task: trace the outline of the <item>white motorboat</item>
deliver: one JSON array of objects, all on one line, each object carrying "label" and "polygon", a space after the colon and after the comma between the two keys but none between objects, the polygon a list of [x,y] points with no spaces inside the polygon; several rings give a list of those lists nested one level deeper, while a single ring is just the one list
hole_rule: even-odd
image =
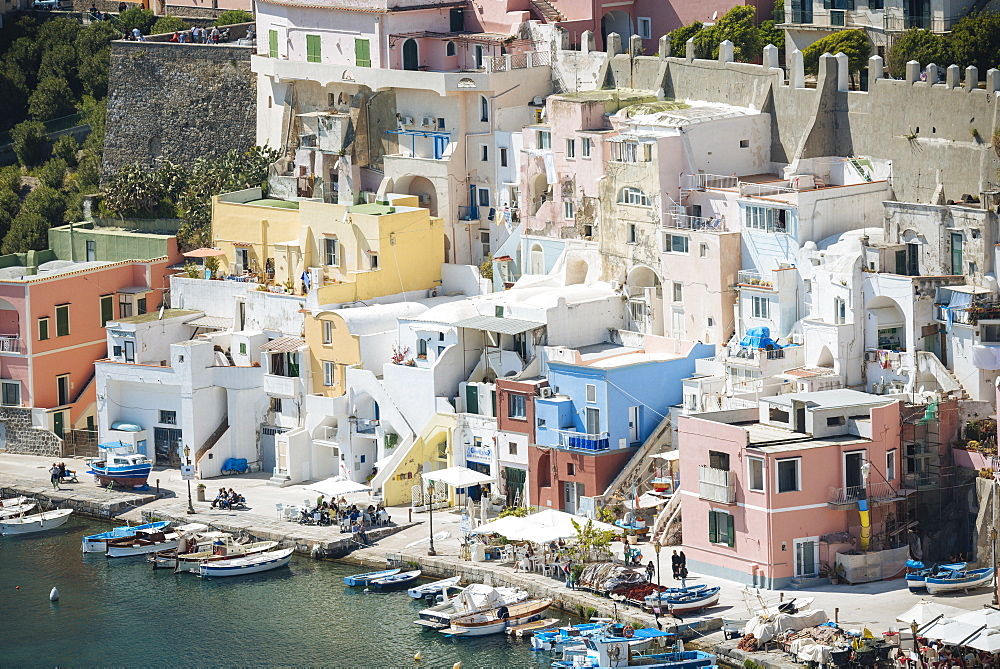
[{"label": "white motorboat", "polygon": [[508,606],[502,606],[479,612],[459,616],[452,619],[450,627],[440,631],[446,635],[467,637],[492,635],[502,632],[509,626],[519,625],[541,619],[545,610],[551,606],[553,600],[548,598],[541,598],[528,600]]},{"label": "white motorboat", "polygon": [[497,588],[482,584],[472,584],[450,599],[447,595],[447,589],[444,590],[444,601],[440,604],[419,611],[419,618],[413,623],[426,628],[437,630],[449,627],[452,619],[458,616],[494,608],[498,606],[515,604],[528,598],[528,593],[523,590],[503,587]]},{"label": "white motorboat", "polygon": [[198,572],[201,564],[229,560],[234,558],[255,555],[274,550],[279,546],[279,542],[271,540],[241,544],[231,541],[223,543],[214,543],[207,549],[196,552],[179,554],[175,556],[175,572]]},{"label": "white motorboat", "polygon": [[16,506],[29,502],[29,497],[21,496],[10,498],[0,499],[0,508]]},{"label": "white motorboat", "polygon": [[10,518],[26,514],[29,511],[35,508],[36,502],[30,501],[22,504],[2,507],[0,507],[0,519],[5,518]]},{"label": "white motorboat", "polygon": [[49,511],[12,518],[0,520],[0,535],[25,534],[56,528],[65,524],[74,510],[70,509],[55,509]]},{"label": "white motorboat", "polygon": [[211,562],[203,562],[199,564],[198,574],[203,577],[226,577],[247,575],[276,569],[287,565],[294,550],[293,547],[236,558]]}]

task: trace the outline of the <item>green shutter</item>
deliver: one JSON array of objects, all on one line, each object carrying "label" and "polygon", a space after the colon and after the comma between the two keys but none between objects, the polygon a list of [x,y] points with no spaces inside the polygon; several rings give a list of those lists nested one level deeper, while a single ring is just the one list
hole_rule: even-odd
[{"label": "green shutter", "polygon": [[709,543],[717,543],[718,539],[718,533],[716,512],[710,510],[709,515]]},{"label": "green shutter", "polygon": [[306,40],[307,62],[317,63],[321,62],[321,39],[320,35],[306,35]]},{"label": "green shutter", "polygon": [[467,385],[466,390],[466,413],[479,414],[478,401],[478,387],[473,385]]},{"label": "green shutter", "polygon": [[114,318],[113,313],[113,296],[109,295],[100,297],[101,319],[102,327],[106,325],[106,323]]},{"label": "green shutter", "polygon": [[726,516],[727,520],[727,545],[730,547],[734,547],[735,543],[734,518],[731,514]]},{"label": "green shutter", "polygon": [[68,305],[56,306],[56,336],[65,336],[70,334],[69,317]]},{"label": "green shutter", "polygon": [[371,67],[370,44],[368,39],[355,38],[355,49],[356,65],[362,67]]},{"label": "green shutter", "polygon": [[276,30],[269,30],[268,39],[269,37],[269,58],[278,58],[278,34]]}]

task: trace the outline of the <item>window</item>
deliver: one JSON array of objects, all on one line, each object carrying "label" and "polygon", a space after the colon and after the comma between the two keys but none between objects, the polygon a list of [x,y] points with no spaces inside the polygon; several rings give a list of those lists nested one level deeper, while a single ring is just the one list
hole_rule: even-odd
[{"label": "window", "polygon": [[147,302],[145,297],[141,297],[136,299],[136,309],[137,315],[144,315],[147,311]]},{"label": "window", "polygon": [[371,67],[370,44],[369,39],[355,38],[355,57],[356,65],[360,67]]},{"label": "window", "polygon": [[600,416],[600,409],[593,407],[585,407],[585,426],[588,434],[597,435],[601,433]]},{"label": "window", "polygon": [[494,309],[495,315],[495,317],[499,318],[503,318],[504,316],[504,307],[501,305],[496,305]]},{"label": "window", "polygon": [[551,148],[551,133],[548,131],[539,130],[537,133],[537,140],[538,148],[541,149],[546,150]]},{"label": "window", "polygon": [[58,337],[70,335],[69,304],[66,305],[59,305],[55,307],[56,329],[56,336]]},{"label": "window", "polygon": [[321,62],[321,35],[306,34],[306,44],[307,62],[313,63],[317,63]]},{"label": "window", "polygon": [[739,145],[740,148],[749,148],[750,146],[750,141],[748,140],[740,140]]},{"label": "window", "polygon": [[673,282],[672,289],[672,298],[674,302],[683,302],[683,284],[679,282]]},{"label": "window", "polygon": [[455,56],[457,53],[457,48],[455,42],[451,41],[446,43],[446,56]]},{"label": "window", "polygon": [[520,394],[512,393],[508,395],[508,414],[510,418],[522,419],[526,419],[526,397]]},{"label": "window", "polygon": [[586,402],[591,403],[596,403],[596,384],[586,384],[585,388]]},{"label": "window", "polygon": [[886,480],[890,482],[896,480],[896,450],[891,450],[886,453]]},{"label": "window", "polygon": [[437,127],[440,131],[445,129],[445,119],[442,117],[438,117],[437,120]]},{"label": "window", "polygon": [[846,422],[846,418],[843,416],[830,416],[832,417],[827,417],[826,422],[828,427],[835,427],[844,425]]},{"label": "window", "polygon": [[269,50],[268,54],[270,58],[278,58],[278,34],[276,30],[269,30],[268,34],[269,42]]},{"label": "window", "polygon": [[834,323],[838,325],[843,325],[846,321],[846,301],[842,298],[837,297],[834,301]]},{"label": "window", "polygon": [[499,150],[499,162],[501,167],[508,167],[508,149],[502,146]]},{"label": "window", "polygon": [[422,356],[426,357],[428,349],[428,340],[421,338],[417,339],[417,352],[418,356]]},{"label": "window", "polygon": [[47,340],[50,338],[49,329],[49,318],[45,317],[46,318],[38,318],[38,337],[39,341]]},{"label": "window", "polygon": [[751,312],[753,317],[765,319],[769,318],[769,302],[766,297],[758,296],[751,296],[751,305],[752,309]]},{"label": "window", "polygon": [[271,397],[270,402],[271,411],[275,413],[282,413],[282,402],[281,398]]},{"label": "window", "polygon": [[323,361],[323,384],[328,387],[334,385],[335,375],[335,363],[331,361]]},{"label": "window", "polygon": [[323,344],[332,344],[333,334],[333,325],[332,321],[323,321]]},{"label": "window", "polygon": [[247,343],[242,341],[239,345],[239,354],[242,355],[246,355],[247,353]]},{"label": "window", "polygon": [[566,158],[571,159],[575,158],[575,139],[566,139]]},{"label": "window", "polygon": [[632,187],[623,187],[619,193],[618,200],[619,203],[641,206],[649,206],[650,204],[649,200],[645,193],[639,189]]},{"label": "window", "polygon": [[177,425],[177,418],[176,411],[160,410],[159,413],[159,423],[167,425]]},{"label": "window", "polygon": [[455,8],[450,10],[449,18],[450,22],[450,32],[464,32],[465,28],[464,19],[464,8]]},{"label": "window", "polygon": [[565,200],[563,204],[564,208],[564,218],[567,220],[573,220],[575,217],[574,202],[569,200]]},{"label": "window", "polygon": [[480,122],[489,122],[489,103],[488,99],[484,96],[480,96]]},{"label": "window", "polygon": [[764,492],[764,460],[760,458],[747,457],[748,467],[748,490],[759,492]]},{"label": "window", "polygon": [[878,348],[880,349],[894,351],[901,351],[905,349],[904,341],[902,335],[900,327],[890,327],[888,328],[880,328],[877,330]]},{"label": "window", "polygon": [[951,233],[951,275],[963,275],[963,237],[961,233]]},{"label": "window", "polygon": [[638,239],[637,230],[637,225],[630,223],[628,226],[628,231],[627,235],[628,237],[627,242],[633,244],[637,243],[637,237]]},{"label": "window", "polygon": [[582,158],[590,158],[592,153],[592,141],[590,137],[586,137],[581,138],[581,142]]},{"label": "window", "polygon": [[235,247],[234,252],[235,264],[238,266],[237,271],[241,273],[249,268],[249,248],[243,247]]},{"label": "window", "polygon": [[4,381],[0,383],[0,400],[3,406],[21,406],[20,391],[20,383],[15,381]]},{"label": "window", "polygon": [[708,318],[707,316],[706,324],[708,328],[714,327],[714,318],[710,316]]},{"label": "window", "polygon": [[641,39],[651,39],[651,17],[637,17],[637,33]]},{"label": "window", "polygon": [[642,162],[650,162],[651,158],[651,144],[647,143],[611,141],[611,160],[617,162],[633,163]]},{"label": "window", "polygon": [[701,242],[699,245],[699,258],[706,258],[708,255],[708,247],[707,243]]},{"label": "window", "polygon": [[791,458],[777,461],[777,492],[781,493],[795,491],[799,491],[801,488],[800,480],[801,458]]},{"label": "window", "polygon": [[479,206],[484,207],[490,207],[490,193],[489,189],[485,188],[478,188],[478,198]]},{"label": "window", "polygon": [[664,252],[671,253],[682,253],[687,254],[689,251],[689,237],[682,235],[677,235],[667,234],[664,238]]},{"label": "window", "polygon": [[489,159],[489,149],[488,145],[482,144],[480,146],[480,160],[483,162],[487,162]]},{"label": "window", "polygon": [[732,515],[721,511],[709,510],[709,542],[717,544],[723,544],[733,548],[735,544],[734,522]]},{"label": "window", "polygon": [[568,463],[567,464],[567,475],[570,476],[575,476],[576,470],[575,463],[570,462]]},{"label": "window", "polygon": [[745,207],[745,224],[748,229],[769,232],[777,232],[784,233],[786,230],[786,213],[784,209],[780,209],[752,206]]},{"label": "window", "polygon": [[516,456],[518,452],[517,443],[515,442],[508,442],[508,451],[510,456]]},{"label": "window", "polygon": [[334,237],[332,238],[325,238],[324,243],[325,247],[324,251],[325,259],[325,264],[328,266],[339,266],[339,239]]},{"label": "window", "polygon": [[730,471],[730,455],[725,452],[710,451],[709,452],[709,465],[712,469],[716,469],[724,471]]}]

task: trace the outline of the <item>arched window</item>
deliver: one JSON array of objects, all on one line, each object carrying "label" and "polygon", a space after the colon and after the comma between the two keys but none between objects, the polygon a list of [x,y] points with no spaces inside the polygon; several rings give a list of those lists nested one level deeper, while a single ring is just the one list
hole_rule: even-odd
[{"label": "arched window", "polygon": [[481,114],[481,122],[489,122],[489,100],[484,96],[480,96]]},{"label": "arched window", "polygon": [[453,56],[457,55],[457,48],[455,42],[449,40],[446,44],[446,56]]},{"label": "arched window", "polygon": [[649,199],[644,192],[639,189],[632,187],[625,187],[620,190],[618,200],[619,203],[642,206],[649,206],[650,204]]}]

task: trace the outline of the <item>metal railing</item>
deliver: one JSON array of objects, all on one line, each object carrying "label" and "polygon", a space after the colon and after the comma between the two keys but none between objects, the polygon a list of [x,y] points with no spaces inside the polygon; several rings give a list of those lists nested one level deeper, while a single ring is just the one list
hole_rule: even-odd
[{"label": "metal railing", "polygon": [[712,232],[726,232],[726,223],[724,218],[709,218],[676,213],[671,212],[667,212],[664,216],[661,222],[661,227],[673,229]]},{"label": "metal railing", "polygon": [[735,473],[727,470],[717,469],[703,465],[699,468],[699,498],[725,504],[735,503]]},{"label": "metal railing", "polygon": [[18,335],[0,335],[0,352],[21,353],[22,341]]},{"label": "metal railing", "polygon": [[360,433],[373,433],[379,424],[379,419],[364,419],[360,418],[356,420],[356,430]]},{"label": "metal railing", "polygon": [[773,288],[773,281],[769,278],[765,279],[763,274],[754,270],[741,270],[738,272],[737,283],[740,285],[752,286],[766,288]]},{"label": "metal railing", "polygon": [[582,433],[578,432],[560,431],[560,441],[563,448],[588,451],[602,451],[610,449],[610,441],[606,432],[602,433]]},{"label": "metal railing", "polygon": [[737,176],[733,175],[722,175],[699,173],[694,174],[683,174],[681,180],[681,186],[682,190],[702,190],[707,188],[724,189],[738,188],[740,182]]},{"label": "metal railing", "polygon": [[832,505],[848,505],[855,504],[866,498],[869,502],[878,502],[900,498],[903,494],[886,481],[870,483],[866,486],[834,487],[829,487],[828,503]]},{"label": "metal railing", "polygon": [[[759,183],[741,182],[739,186],[741,196],[760,197],[798,193],[796,189],[774,183]],[[788,182],[779,182],[786,184]]]},{"label": "metal railing", "polygon": [[458,208],[458,220],[463,221],[475,221],[480,219],[479,206],[460,206]]}]

